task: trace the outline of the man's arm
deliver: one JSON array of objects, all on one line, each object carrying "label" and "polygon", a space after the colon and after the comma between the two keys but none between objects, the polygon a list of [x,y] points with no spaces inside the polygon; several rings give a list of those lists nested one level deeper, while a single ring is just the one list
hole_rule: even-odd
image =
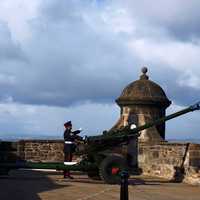
[{"label": "man's arm", "polygon": [[75,140],[82,141],[84,139],[82,137],[78,135],[82,130],[83,129],[79,129],[72,132],[72,133]]},{"label": "man's arm", "polygon": [[78,130],[76,130],[72,132],[75,136],[76,135],[80,133],[82,131]]}]

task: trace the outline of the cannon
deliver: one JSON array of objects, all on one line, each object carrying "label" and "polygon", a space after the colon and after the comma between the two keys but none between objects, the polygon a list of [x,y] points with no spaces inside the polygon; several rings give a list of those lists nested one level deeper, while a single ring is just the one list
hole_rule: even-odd
[{"label": "cannon", "polygon": [[[130,156],[127,147],[130,141],[135,141],[135,145],[136,144],[141,131],[154,126],[159,125],[167,121],[185,114],[196,110],[200,110],[200,102],[195,104],[184,109],[164,117],[143,125],[134,128],[131,124],[121,129],[108,131],[100,135],[94,136],[90,136],[83,139],[78,146],[75,154],[81,157],[81,159],[78,163],[74,162],[70,163],[40,163],[21,161],[17,161],[14,163],[0,162],[0,174],[7,174],[10,170],[23,168],[28,169],[48,169],[65,170],[79,171],[86,172],[90,178],[95,179],[100,179],[109,184],[116,184],[120,183],[121,175],[120,177],[121,172],[126,171],[131,174],[140,172],[137,163],[130,162]],[[135,148],[137,155],[137,144]]]}]

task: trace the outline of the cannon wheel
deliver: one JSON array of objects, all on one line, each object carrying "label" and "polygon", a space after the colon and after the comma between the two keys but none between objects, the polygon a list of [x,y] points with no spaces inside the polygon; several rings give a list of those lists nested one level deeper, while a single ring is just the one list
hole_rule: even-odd
[{"label": "cannon wheel", "polygon": [[87,172],[88,177],[92,179],[93,180],[100,180],[101,178],[99,174],[99,170],[97,168],[96,170],[90,171]]},{"label": "cannon wheel", "polygon": [[121,180],[120,172],[121,173],[123,171],[128,171],[128,168],[126,160],[123,156],[117,155],[111,155],[109,156],[108,156],[102,161],[100,165],[99,172],[101,179],[105,181],[106,183],[111,184],[119,184]]}]

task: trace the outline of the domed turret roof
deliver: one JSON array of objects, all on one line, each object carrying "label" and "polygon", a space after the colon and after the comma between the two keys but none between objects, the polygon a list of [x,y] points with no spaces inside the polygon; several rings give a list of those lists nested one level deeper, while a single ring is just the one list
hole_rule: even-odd
[{"label": "domed turret roof", "polygon": [[143,69],[142,67],[142,74],[140,77],[140,79],[131,83],[126,87],[123,90],[121,95],[116,101],[118,105],[124,105],[147,104],[151,104],[164,107],[166,108],[167,107],[171,104],[171,102],[167,97],[163,89],[157,84],[149,79],[149,78],[146,74],[148,70],[145,66]]}]

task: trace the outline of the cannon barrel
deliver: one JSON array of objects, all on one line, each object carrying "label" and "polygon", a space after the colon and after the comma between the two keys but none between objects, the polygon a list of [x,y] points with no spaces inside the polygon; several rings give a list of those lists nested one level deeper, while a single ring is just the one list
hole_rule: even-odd
[{"label": "cannon barrel", "polygon": [[131,133],[136,133],[151,127],[154,126],[159,125],[167,121],[180,116],[190,112],[192,112],[196,110],[200,110],[200,102],[199,102],[195,104],[191,106],[190,106],[187,108],[174,113],[167,116],[154,121],[138,127],[134,129],[132,129]]},{"label": "cannon barrel", "polygon": [[154,126],[159,125],[167,121],[185,114],[196,110],[200,110],[200,102],[197,103],[188,107],[184,109],[174,113],[167,116],[145,124],[140,126],[133,129],[131,129],[130,125],[116,131],[112,131],[107,133],[107,134],[96,136],[90,136],[88,139],[88,141],[96,141],[100,140],[105,141],[116,139],[122,140],[122,138],[127,139],[127,137],[137,137],[140,135],[140,131],[141,131]]},{"label": "cannon barrel", "polygon": [[92,163],[81,162],[77,164],[71,165],[66,165],[63,163],[56,163],[50,162],[46,163],[42,162],[30,162],[22,161],[18,161],[14,163],[0,163],[0,169],[3,168],[7,169],[8,171],[12,169],[47,169],[62,170],[66,170],[81,171],[86,172],[90,170],[96,169],[96,165]]}]

